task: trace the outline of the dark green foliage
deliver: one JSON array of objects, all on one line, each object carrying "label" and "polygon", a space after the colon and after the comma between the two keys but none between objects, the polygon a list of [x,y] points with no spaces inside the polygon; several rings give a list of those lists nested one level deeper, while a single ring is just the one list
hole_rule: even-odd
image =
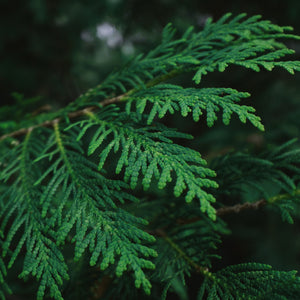
[{"label": "dark green foliage", "polygon": [[207,290],[208,294],[206,299],[226,300],[233,299],[297,299],[300,297],[299,284],[299,277],[297,277],[295,271],[285,272],[274,271],[271,266],[255,263],[248,263],[228,267],[219,271],[212,277],[207,277],[204,282],[199,293],[198,298],[199,300],[204,299],[205,290]]},{"label": "dark green foliage", "polygon": [[299,164],[300,151],[297,147],[293,148],[297,140],[292,140],[280,146],[270,150],[267,150],[256,157],[247,153],[232,153],[218,158],[213,161],[211,165],[213,169],[217,172],[218,176],[217,180],[220,185],[220,190],[224,194],[230,195],[251,193],[251,201],[256,201],[263,198],[271,205],[280,211],[284,221],[293,222],[291,214],[299,203],[299,197],[300,193],[298,188],[300,171]]},{"label": "dark green foliage", "polygon": [[[145,55],[138,55],[118,71],[112,73],[99,85],[91,89],[67,106],[54,113],[45,113],[36,117],[32,115],[21,121],[17,115],[13,123],[3,122],[1,128],[5,134],[0,141],[0,209],[0,242],[2,252],[0,260],[0,297],[9,292],[5,277],[8,269],[21,262],[23,266],[19,278],[35,277],[38,281],[37,298],[51,297],[55,299],[65,299],[66,283],[70,278],[70,265],[87,262],[101,274],[103,281],[108,276],[108,287],[103,285],[99,298],[136,299],[147,298],[152,299],[167,298],[169,290],[178,294],[181,299],[187,299],[188,289],[186,279],[195,274],[203,276],[198,299],[247,299],[275,297],[279,299],[298,299],[300,292],[300,283],[295,271],[274,271],[267,265],[253,263],[229,266],[219,271],[214,271],[214,261],[221,258],[216,252],[222,236],[230,233],[221,216],[240,208],[227,207],[226,197],[236,197],[241,207],[250,207],[263,197],[262,204],[279,209],[284,220],[292,222],[292,216],[298,217],[296,208],[299,197],[299,150],[294,140],[267,150],[259,155],[236,151],[216,158],[208,164],[199,152],[186,144],[193,136],[168,127],[168,115],[177,113],[176,117],[190,117],[198,123],[205,112],[208,127],[214,126],[221,109],[224,124],[228,126],[234,113],[243,124],[247,120],[260,130],[265,130],[253,107],[239,104],[250,94],[230,88],[207,88],[185,87],[167,82],[180,74],[193,75],[193,80],[197,85],[208,72],[223,71],[230,65],[237,65],[257,71],[262,67],[270,71],[277,65],[292,73],[300,70],[300,61],[286,61],[283,57],[294,52],[278,40],[283,38],[296,39],[300,37],[286,33],[292,28],[277,26],[256,16],[247,18],[242,14],[232,18],[227,14],[214,24],[210,19],[202,31],[197,32],[191,27],[179,38],[170,23],[163,31],[161,44]],[[90,294],[95,281],[88,285]],[[165,125],[157,119],[164,119]]]},{"label": "dark green foliage", "polygon": [[[5,299],[5,294],[10,294],[11,292],[11,291],[5,280],[5,276],[7,275],[7,272],[5,264],[1,256],[0,259],[0,297],[1,299]],[[2,248],[2,240],[0,240],[0,244]]]}]

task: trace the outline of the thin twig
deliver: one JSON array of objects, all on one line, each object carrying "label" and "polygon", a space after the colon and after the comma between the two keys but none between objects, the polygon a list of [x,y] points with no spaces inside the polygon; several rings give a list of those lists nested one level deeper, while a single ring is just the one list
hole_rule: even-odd
[{"label": "thin twig", "polygon": [[[277,201],[292,196],[289,194],[281,194],[271,198],[268,200],[262,199],[252,203],[246,202],[242,204],[238,204],[231,206],[227,206],[217,209],[216,212],[217,216],[223,216],[229,214],[235,213],[239,213],[245,210],[258,209],[268,204],[269,203],[273,203]],[[163,228],[160,228],[147,232],[158,237],[160,237],[170,244],[171,247],[181,256],[198,272],[207,277],[213,277],[213,275],[207,267],[200,266],[195,262],[177,245],[172,240],[167,234]],[[186,220],[177,220],[177,224],[181,225],[194,223],[200,220],[200,216]],[[300,190],[296,190],[293,195],[300,195]]]},{"label": "thin twig", "polygon": [[242,211],[250,209],[258,209],[268,204],[271,204],[281,200],[287,199],[294,196],[300,196],[300,189],[296,189],[293,193],[287,193],[276,195],[268,199],[269,200],[262,199],[252,203],[248,202],[246,202],[242,204],[238,204],[231,206],[227,206],[217,209],[217,216],[221,216],[232,213],[239,213]]},{"label": "thin twig", "polygon": [[[75,118],[84,115],[88,111],[92,111],[96,109],[100,106],[102,107],[106,106],[110,104],[117,103],[123,100],[128,96],[132,94],[138,90],[134,88],[125,93],[111,98],[104,99],[103,101],[99,102],[98,106],[91,106],[84,109],[73,112],[68,113],[67,115],[69,119]],[[174,70],[166,74],[161,75],[149,81],[146,85],[147,88],[155,85],[159,83],[175,77],[184,72],[188,72],[194,68],[187,69],[183,68],[182,69]],[[29,128],[22,128],[11,133],[0,136],[0,141],[1,141],[9,137],[14,137],[26,134],[29,130]],[[59,117],[54,120],[48,120],[39,124],[31,126],[31,130],[41,127],[49,127],[58,121],[59,121],[63,118]]]},{"label": "thin twig", "polygon": [[[71,119],[79,117],[84,115],[88,112],[90,112],[96,109],[100,106],[103,107],[108,105],[111,104],[119,102],[126,96],[127,96],[127,93],[115,97],[102,100],[104,101],[99,102],[99,106],[91,106],[77,111],[68,113],[67,115],[69,119]],[[55,118],[57,119],[49,120],[45,121],[39,124],[31,126],[27,128],[22,128],[18,130],[12,132],[8,134],[5,134],[0,137],[0,141],[1,141],[9,137],[14,137],[22,135],[25,135],[28,131],[41,127],[49,127],[53,126],[56,122],[58,122],[63,118]]]},{"label": "thin twig", "polygon": [[[269,202],[264,199],[260,200],[252,203],[248,202],[242,204],[238,204],[231,206],[225,206],[220,208],[216,210],[216,215],[219,216],[223,216],[229,214],[236,213],[240,213],[241,211],[260,208],[264,206]],[[177,219],[176,222],[177,224],[182,225],[195,223],[201,219],[201,217],[193,217],[195,218],[185,219]]]},{"label": "thin twig", "polygon": [[242,204],[238,204],[231,206],[225,206],[218,209],[217,210],[216,212],[217,216],[222,216],[228,214],[235,213],[239,213],[242,211],[251,209],[255,209],[255,210],[266,205],[268,203],[267,200],[263,199],[260,200],[252,203],[248,202],[246,202]]},{"label": "thin twig", "polygon": [[[218,216],[222,216],[235,213],[236,214],[246,210],[256,210],[265,206],[268,204],[272,204],[278,201],[279,201],[290,198],[291,197],[300,196],[300,189],[296,189],[293,193],[287,193],[276,195],[272,197],[267,200],[265,199],[261,199],[255,202],[246,202],[241,204],[237,204],[232,206],[225,206],[220,208],[216,210],[216,215]],[[195,218],[185,219],[178,219],[177,218],[176,223],[180,225],[190,224],[198,221],[202,218],[200,217],[193,217]]]}]

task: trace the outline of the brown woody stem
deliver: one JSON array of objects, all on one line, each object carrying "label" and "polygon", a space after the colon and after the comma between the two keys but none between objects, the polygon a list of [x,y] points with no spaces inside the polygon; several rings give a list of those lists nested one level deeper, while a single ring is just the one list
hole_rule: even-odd
[{"label": "brown woody stem", "polygon": [[[0,141],[4,140],[6,138],[10,137],[14,137],[22,135],[24,135],[31,130],[41,127],[50,127],[61,120],[61,118],[57,118],[52,120],[48,120],[39,124],[26,128],[22,128],[8,134],[3,135],[0,137]],[[92,106],[73,112],[71,112],[67,114],[68,118],[71,119],[79,117],[84,115],[88,112],[95,110],[99,106]],[[99,105],[103,107],[108,105],[114,103],[120,102],[127,94],[122,94],[122,95],[115,97],[106,99],[100,102]]]}]

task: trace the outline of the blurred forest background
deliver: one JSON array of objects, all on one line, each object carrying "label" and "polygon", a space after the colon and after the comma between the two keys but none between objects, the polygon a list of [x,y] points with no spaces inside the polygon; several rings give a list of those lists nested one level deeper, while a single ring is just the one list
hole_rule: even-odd
[{"label": "blurred forest background", "polygon": [[[294,33],[300,35],[300,0],[205,1],[154,0],[150,1],[132,0],[92,0],[78,1],[56,0],[42,0],[14,1],[2,0],[0,6],[0,54],[1,58],[0,71],[0,96],[1,102],[0,121],[6,121],[4,126],[9,126],[8,120],[17,122],[26,114],[37,113],[41,110],[55,110],[66,105],[90,88],[100,83],[108,73],[118,68],[140,52],[144,53],[159,43],[162,29],[169,22],[173,23],[179,34],[192,25],[200,31],[209,16],[216,20],[228,11],[234,14],[245,12],[249,15],[259,14],[279,25],[290,25],[294,27]],[[167,121],[170,126],[176,127],[195,136],[190,146],[202,153],[209,161],[218,155],[233,150],[259,153],[271,145],[282,143],[299,136],[300,126],[300,73],[293,76],[282,70],[254,72],[235,67],[231,67],[223,73],[212,73],[205,77],[199,87],[229,87],[252,93],[251,99],[244,101],[246,105],[254,106],[261,117],[266,129],[264,134],[249,125],[243,125],[235,119],[228,127],[219,122],[212,128],[207,128],[205,122],[193,123],[176,116],[170,117]],[[267,263],[284,270],[295,269],[300,270],[300,248],[299,223],[293,226],[282,222],[279,215],[264,209],[260,211],[244,212],[237,216],[225,216],[233,234],[229,237],[225,237],[220,253],[224,257],[223,264],[230,264],[251,261]],[[300,59],[300,41],[288,41],[284,42],[297,53],[288,59]],[[191,77],[187,76],[177,79],[187,86],[192,86]],[[243,200],[249,200],[254,197],[250,190]],[[18,105],[18,110],[13,109],[13,104]],[[265,189],[277,189],[273,186]]]}]

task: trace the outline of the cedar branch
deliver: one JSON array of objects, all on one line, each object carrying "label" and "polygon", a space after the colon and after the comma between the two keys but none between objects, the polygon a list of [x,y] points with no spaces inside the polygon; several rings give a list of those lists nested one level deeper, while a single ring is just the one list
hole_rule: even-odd
[{"label": "cedar branch", "polygon": [[[112,104],[117,103],[123,100],[128,96],[134,93],[138,89],[134,88],[127,92],[118,96],[113,97],[105,99],[99,102],[98,106],[90,106],[78,111],[71,112],[67,114],[68,118],[71,119],[82,116],[86,114],[86,112],[90,112],[100,107],[103,107]],[[43,127],[49,127],[53,126],[57,122],[59,122],[62,118],[59,117],[53,120],[48,120],[36,125],[34,125],[28,128],[22,128],[7,134],[0,136],[0,142],[5,139],[9,137],[14,137],[24,135],[30,131],[36,128]],[[193,68],[186,69],[182,68],[180,69],[171,71],[166,74],[161,75],[149,81],[146,85],[146,87],[150,87],[167,80],[177,76],[182,73],[187,72],[193,70]]]}]

